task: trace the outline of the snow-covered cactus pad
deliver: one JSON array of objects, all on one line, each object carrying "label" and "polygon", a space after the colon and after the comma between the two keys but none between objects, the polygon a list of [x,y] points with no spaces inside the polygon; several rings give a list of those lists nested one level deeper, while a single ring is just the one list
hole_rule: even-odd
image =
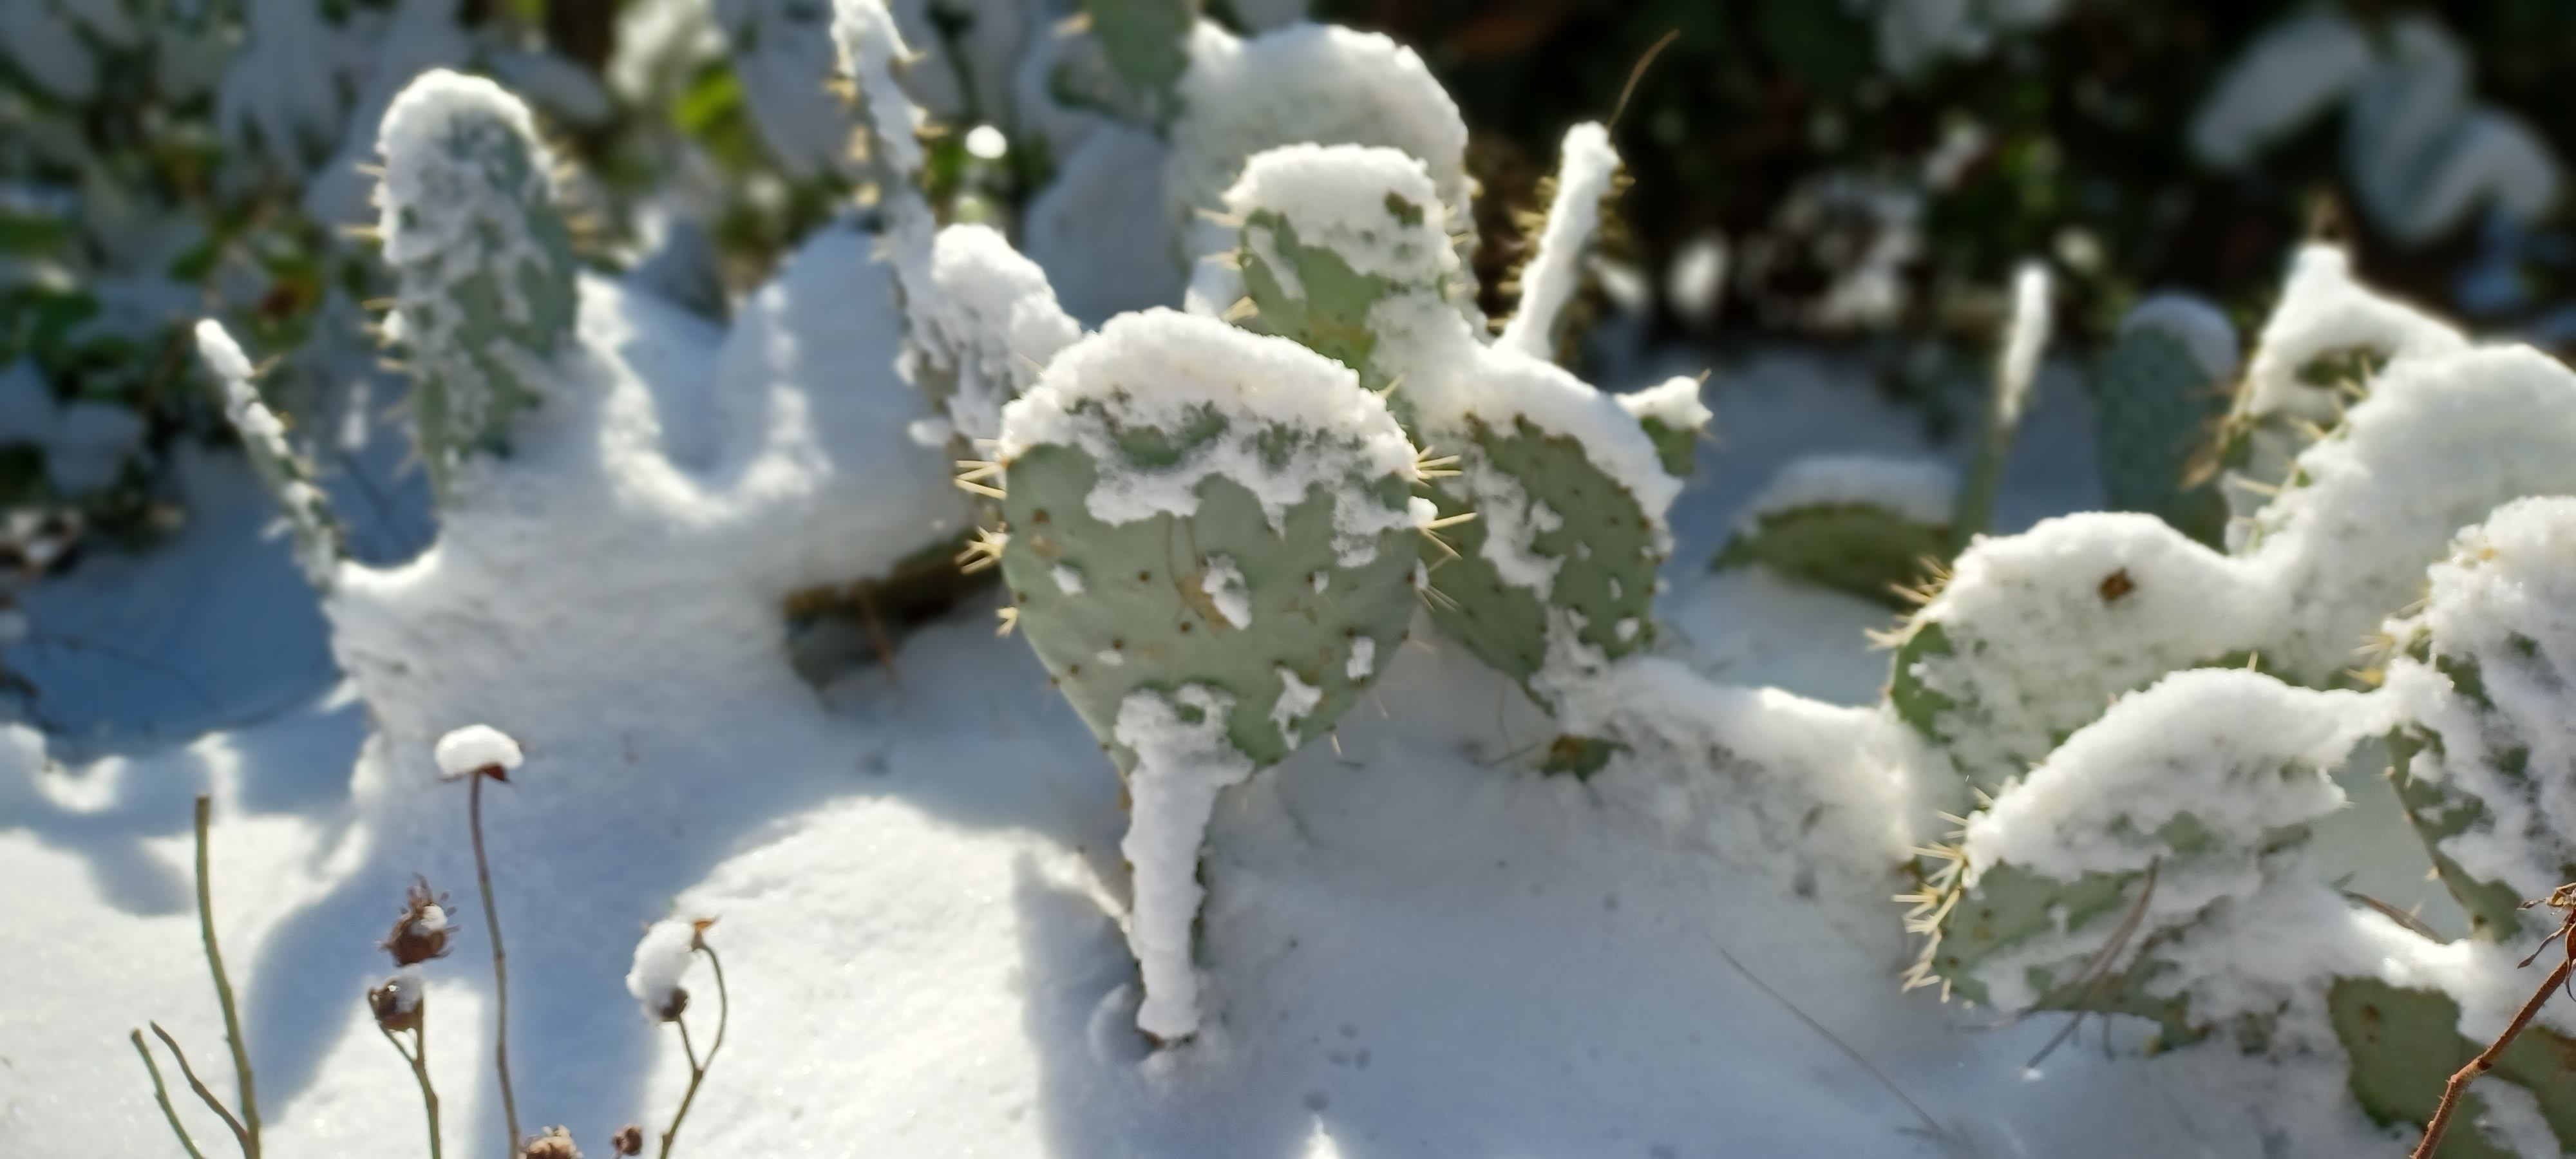
[{"label": "snow-covered cactus pad", "polygon": [[2516,907],[2576,877],[2576,709],[2576,542],[2576,500],[2548,497],[2509,504],[2460,538],[2450,558],[2432,568],[2429,594],[2421,611],[2390,625],[2393,655],[2385,685],[2408,704],[2409,723],[2394,737],[2395,779],[2442,878],[2482,937],[2513,939],[2526,931]]},{"label": "snow-covered cactus pad", "polygon": [[1057,357],[1035,388],[1004,410],[1001,446],[1009,536],[1000,556],[1019,624],[1053,678],[1126,775],[1135,815],[1124,849],[1136,872],[1130,939],[1145,972],[1140,1027],[1166,1039],[1197,1029],[1196,981],[1189,964],[1199,846],[1217,791],[1279,761],[1331,727],[1392,656],[1413,610],[1420,571],[1409,542],[1429,506],[1411,496],[1416,454],[1379,397],[1360,389],[1350,370],[1283,339],[1247,333],[1210,319],[1161,310],[1121,316]]},{"label": "snow-covered cactus pad", "polygon": [[1028,388],[1054,355],[1081,335],[1079,325],[1061,309],[1043,271],[1016,250],[997,231],[983,225],[952,225],[940,231],[933,242],[925,291],[911,293],[906,306],[911,328],[907,349],[908,376],[944,414],[951,432],[970,441],[998,437],[1001,408]]},{"label": "snow-covered cactus pad", "polygon": [[254,370],[238,345],[217,321],[200,321],[195,332],[200,356],[217,381],[226,418],[240,437],[250,465],[277,500],[294,540],[296,561],[311,582],[326,589],[341,554],[340,532],[325,495],[316,484],[312,465],[289,441],[284,423],[263,402],[253,381]]},{"label": "snow-covered cactus pad", "polygon": [[[1443,228],[1446,212],[1426,163],[1391,148],[1307,145],[1270,150],[1253,158],[1225,200],[1243,222],[1239,264],[1252,306],[1245,324],[1292,337],[1355,368],[1368,386],[1391,390],[1390,404],[1429,455],[1456,455],[1455,474],[1436,475],[1427,490],[1452,541],[1425,544],[1435,621],[1482,660],[1534,687],[1558,640],[1613,660],[1644,645],[1657,567],[1670,549],[1661,516],[1680,486],[1637,414],[1551,363],[1481,343],[1456,305],[1459,262]],[[1707,411],[1667,386],[1640,406],[1694,437]],[[1202,267],[1201,288],[1220,280],[1211,265]]]},{"label": "snow-covered cactus pad", "polygon": [[1009,537],[1001,558],[1021,629],[1087,724],[1113,746],[1123,705],[1134,690],[1204,686],[1229,696],[1228,738],[1259,766],[1274,763],[1326,730],[1392,654],[1414,605],[1412,535],[1424,518],[1412,496],[1414,452],[1380,399],[1359,389],[1349,370],[1285,341],[1167,310],[1122,316],[1059,355],[1033,390],[1005,410],[1001,446]]},{"label": "snow-covered cactus pad", "polygon": [[[1969,783],[1988,789],[2038,761],[2120,692],[2143,687],[2174,668],[2248,664],[2315,688],[2352,683],[2363,643],[2422,594],[2423,569],[2444,556],[2454,533],[2504,503],[2523,496],[2576,494],[2576,375],[2530,348],[2463,349],[2453,342],[2420,340],[2431,321],[2348,287],[2342,311],[2315,315],[2298,290],[2318,264],[2313,251],[2293,280],[2293,292],[2269,330],[2294,335],[2294,349],[2406,349],[2373,376],[2367,396],[2349,404],[2331,438],[2318,437],[2283,468],[2284,484],[2260,512],[2241,523],[2233,556],[2212,551],[2156,519],[2126,514],[2086,514],[2044,522],[2025,535],[1981,542],[1960,557],[1949,585],[1914,617],[1896,657],[1890,693],[1898,712],[1948,753]],[[2290,391],[2288,359],[2270,348],[2257,352],[2248,389]]]},{"label": "snow-covered cactus pad", "polygon": [[556,376],[550,365],[574,326],[576,267],[563,214],[555,203],[551,164],[524,104],[488,80],[435,69],[406,88],[387,111],[379,141],[386,173],[378,194],[384,257],[396,274],[397,304],[391,327],[412,369],[414,418],[422,459],[442,496],[449,491],[457,465],[470,453],[507,454],[513,417],[546,401]]},{"label": "snow-covered cactus pad", "polygon": [[2111,509],[2154,513],[2196,540],[2215,546],[2222,545],[2229,512],[2210,472],[2220,425],[2231,407],[2238,357],[2236,331],[2216,308],[2195,297],[2165,294],[2140,305],[2122,324],[2117,343],[2096,374],[2095,406],[2098,451],[2107,504]]}]

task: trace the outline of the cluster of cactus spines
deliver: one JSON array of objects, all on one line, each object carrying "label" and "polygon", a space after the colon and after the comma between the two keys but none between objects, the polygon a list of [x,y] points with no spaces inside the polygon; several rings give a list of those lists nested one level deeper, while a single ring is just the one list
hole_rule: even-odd
[{"label": "cluster of cactus spines", "polygon": [[2576,802],[2566,798],[2576,770],[2576,724],[2568,717],[2568,691],[2576,682],[2576,566],[2576,500],[2531,498],[2509,505],[2462,536],[2451,558],[2433,568],[2423,609],[2389,625],[2387,687],[2419,701],[2411,724],[2392,735],[2393,778],[2447,888],[2468,915],[2475,935],[2498,940],[2537,931],[2517,914],[2519,903],[2576,876],[2576,840],[2568,836]]},{"label": "cluster of cactus spines", "polygon": [[2214,441],[2232,402],[2239,356],[2234,328],[2215,307],[2190,295],[2161,295],[2139,306],[2123,321],[2116,344],[2093,378],[2098,456],[2108,509],[2153,513],[2197,541],[2223,547],[2229,510],[2215,478]]},{"label": "cluster of cactus spines", "polygon": [[421,459],[441,497],[449,495],[458,466],[471,454],[508,454],[512,420],[544,403],[556,377],[551,366],[574,327],[578,270],[563,212],[556,203],[551,163],[522,104],[490,81],[437,69],[405,89],[388,110],[381,134],[386,171],[378,193],[384,258],[396,276],[396,306],[386,326],[411,370],[413,418]]},{"label": "cluster of cactus spines", "polygon": [[277,499],[293,538],[298,566],[316,587],[327,591],[342,554],[340,530],[308,459],[294,447],[281,420],[262,401],[254,382],[255,372],[244,353],[219,322],[206,320],[199,323],[195,332],[200,357],[217,380],[226,417],[241,439],[246,456],[254,470]]},{"label": "cluster of cactus spines", "polygon": [[1250,334],[1212,319],[1157,310],[1123,316],[1059,354],[1036,387],[1006,409],[999,453],[1009,533],[999,552],[1015,623],[1127,778],[1135,812],[1126,846],[1137,880],[1131,939],[1146,971],[1141,1028],[1168,1040],[1196,1030],[1195,983],[1187,964],[1199,844],[1216,791],[1286,757],[1331,727],[1392,657],[1412,614],[1422,574],[1409,541],[1427,516],[1410,493],[1418,474],[1414,451],[1379,398],[1361,389],[1350,370],[1282,339]]},{"label": "cluster of cactus spines", "polygon": [[[1242,222],[1236,260],[1247,297],[1230,314],[1251,327],[1293,338],[1356,369],[1364,384],[1383,390],[1416,442],[1445,465],[1424,488],[1453,540],[1426,543],[1434,622],[1481,659],[1549,698],[1536,682],[1561,634],[1614,660],[1647,644],[1657,567],[1670,547],[1659,516],[1678,485],[1671,468],[1687,473],[1687,442],[1707,420],[1692,380],[1666,385],[1632,411],[1551,364],[1479,343],[1470,322],[1451,306],[1458,261],[1442,227],[1443,206],[1423,162],[1382,147],[1308,145],[1273,150],[1254,157],[1227,196],[1227,210]],[[1642,427],[1641,412],[1667,428],[1661,445]]]}]

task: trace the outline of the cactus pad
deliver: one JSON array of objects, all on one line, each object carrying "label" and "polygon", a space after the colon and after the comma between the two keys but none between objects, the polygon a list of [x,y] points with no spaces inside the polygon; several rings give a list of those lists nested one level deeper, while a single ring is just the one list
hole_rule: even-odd
[{"label": "cactus pad", "polygon": [[2193,538],[2214,547],[2222,545],[2229,512],[2213,473],[2216,440],[2232,401],[2231,382],[2236,360],[2236,336],[2222,314],[2195,299],[2172,297],[2153,300],[2129,315],[2115,347],[2098,372],[2095,405],[2100,467],[2109,508],[2153,513]]}]

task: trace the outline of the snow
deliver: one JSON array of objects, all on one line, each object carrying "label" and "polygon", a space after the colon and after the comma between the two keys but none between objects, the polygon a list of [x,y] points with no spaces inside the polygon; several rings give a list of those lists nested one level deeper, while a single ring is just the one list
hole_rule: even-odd
[{"label": "snow", "polygon": [[1052,578],[1060,590],[1069,595],[1078,595],[1083,592],[1085,585],[1080,572],[1070,565],[1058,564],[1050,572]]},{"label": "snow", "polygon": [[1283,690],[1274,703],[1269,717],[1292,747],[1302,742],[1296,723],[1310,714],[1322,695],[1320,687],[1303,683],[1294,671],[1283,666],[1274,670],[1283,682]]},{"label": "snow", "polygon": [[2007,431],[2017,427],[2034,383],[2041,354],[2048,342],[2052,322],[2050,277],[2044,265],[2029,262],[2016,271],[2010,319],[1997,368],[1996,424]]},{"label": "snow", "polygon": [[1602,202],[1612,194],[1620,163],[1603,124],[1585,121],[1568,130],[1561,143],[1555,193],[1534,255],[1522,272],[1520,306],[1495,343],[1541,360],[1556,356],[1556,330],[1560,314],[1579,289],[1584,265],[1599,229]]},{"label": "snow", "polygon": [[1614,396],[1621,408],[1640,420],[1653,419],[1671,430],[1706,432],[1714,417],[1714,412],[1700,400],[1703,376],[1676,375],[1654,386]]},{"label": "snow", "polygon": [[[1209,477],[1224,476],[1252,491],[1274,528],[1317,486],[1333,494],[1337,548],[1346,567],[1373,558],[1379,532],[1412,524],[1411,510],[1385,507],[1364,486],[1383,478],[1415,479],[1414,451],[1379,397],[1359,389],[1353,372],[1286,339],[1251,334],[1213,320],[1160,309],[1115,318],[1097,334],[1066,348],[1048,367],[1036,386],[1005,408],[998,455],[1005,462],[1040,443],[1080,448],[1102,467],[1103,475],[1085,499],[1090,514],[1108,524],[1126,523],[1165,512],[1186,517],[1197,510],[1199,484]],[[1176,464],[1160,469],[1111,468],[1127,458],[1116,446],[1117,429],[1185,430],[1206,413],[1225,419],[1226,431],[1188,450]],[[1312,440],[1313,453],[1278,462],[1262,451],[1262,440],[1275,429]]]},{"label": "snow", "polygon": [[873,146],[884,151],[883,159],[892,174],[906,179],[920,170],[925,155],[915,133],[925,116],[896,80],[896,65],[912,58],[898,26],[882,0],[832,0],[832,37],[848,73],[856,79],[866,115],[871,121]]},{"label": "snow", "polygon": [[443,778],[458,779],[473,775],[489,768],[496,768],[505,774],[518,768],[524,758],[518,743],[505,733],[485,725],[475,724],[454,730],[439,738],[432,755]]},{"label": "snow", "polygon": [[1018,253],[997,231],[982,225],[953,225],[938,232],[930,257],[929,293],[907,304],[911,339],[928,361],[954,381],[944,403],[954,430],[972,440],[999,437],[1001,406],[1028,389],[1056,354],[1082,334],[1079,325],[1061,309],[1041,267]]},{"label": "snow", "polygon": [[2375,294],[2352,279],[2349,256],[2336,246],[2312,245],[2302,248],[2293,261],[2279,305],[2264,325],[2247,371],[2247,388],[2239,407],[2254,417],[2280,412],[2330,422],[2335,413],[2330,390],[2301,383],[2298,371],[2321,356],[2358,347],[2389,357],[2465,349],[2466,339],[2456,330],[2413,307]]},{"label": "snow", "polygon": [[680,984],[693,959],[698,930],[693,920],[667,919],[653,923],[635,946],[633,962],[624,983],[649,1021],[663,1022],[676,1005],[686,1001],[686,992]]},{"label": "snow", "polygon": [[1218,791],[1247,780],[1255,769],[1226,736],[1225,719],[1232,706],[1231,696],[1195,683],[1167,695],[1147,689],[1131,693],[1121,705],[1115,732],[1117,742],[1137,754],[1129,779],[1132,821],[1120,848],[1134,870],[1134,897],[1127,937],[1140,965],[1145,997],[1136,1014],[1137,1027],[1164,1040],[1187,1037],[1199,1028],[1199,981],[1191,960],[1191,931],[1205,894],[1196,877],[1204,839]]},{"label": "snow", "polygon": [[1366,680],[1375,670],[1375,639],[1360,636],[1351,642],[1351,654],[1345,669],[1347,677],[1354,682]]},{"label": "snow", "polygon": [[1203,560],[1199,583],[1204,593],[1224,618],[1237,629],[1249,627],[1253,618],[1246,581],[1242,571],[1232,558],[1221,555],[1210,555]]},{"label": "snow", "polygon": [[1762,518],[1805,507],[1870,506],[1892,511],[1908,521],[1930,527],[1948,526],[1954,515],[1958,478],[1950,466],[1934,460],[1893,458],[1871,455],[1834,454],[1810,456],[1791,461],[1765,488],[1738,510],[1734,527],[1745,535],[1758,531]]}]

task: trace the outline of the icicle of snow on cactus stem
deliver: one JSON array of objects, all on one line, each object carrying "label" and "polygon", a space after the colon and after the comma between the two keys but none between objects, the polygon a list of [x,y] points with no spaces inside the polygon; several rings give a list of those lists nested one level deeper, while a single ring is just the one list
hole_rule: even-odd
[{"label": "icicle of snow on cactus stem", "polygon": [[295,558],[304,575],[318,588],[328,590],[341,557],[338,532],[325,495],[314,484],[312,467],[289,443],[283,423],[265,406],[251,380],[254,372],[245,355],[219,322],[210,319],[199,322],[195,332],[200,355],[221,386],[226,417],[243,441],[247,459],[280,505],[295,542]]},{"label": "icicle of snow on cactus stem", "polygon": [[433,756],[442,776],[451,779],[463,778],[489,768],[496,768],[505,774],[518,768],[523,760],[522,750],[515,740],[499,730],[486,725],[475,724],[448,732],[435,744]]},{"label": "icicle of snow on cactus stem", "polygon": [[1535,254],[1521,274],[1521,304],[1496,341],[1496,345],[1542,360],[1554,360],[1558,348],[1561,315],[1579,289],[1585,264],[1598,238],[1602,204],[1613,192],[1620,161],[1603,124],[1589,121],[1575,126],[1564,135],[1555,193]]},{"label": "icicle of snow on cactus stem", "polygon": [[384,257],[397,276],[397,311],[389,324],[412,366],[416,391],[413,401],[420,454],[443,497],[450,492],[453,473],[468,453],[507,454],[510,424],[517,413],[540,406],[559,378],[553,361],[575,324],[575,265],[563,216],[553,203],[550,160],[538,142],[527,107],[490,81],[440,70],[425,74],[400,93],[385,116],[378,143],[387,169],[378,194]]},{"label": "icicle of snow on cactus stem", "polygon": [[1191,962],[1192,927],[1204,893],[1195,876],[1205,832],[1219,791],[1246,780],[1256,769],[1227,739],[1225,722],[1234,705],[1231,697],[1194,683],[1169,695],[1145,689],[1130,694],[1121,705],[1116,724],[1116,740],[1137,755],[1130,779],[1133,817],[1120,849],[1135,871],[1134,908],[1128,938],[1141,966],[1145,995],[1136,1020],[1140,1029],[1168,1041],[1194,1034],[1199,1024],[1198,979]]}]

